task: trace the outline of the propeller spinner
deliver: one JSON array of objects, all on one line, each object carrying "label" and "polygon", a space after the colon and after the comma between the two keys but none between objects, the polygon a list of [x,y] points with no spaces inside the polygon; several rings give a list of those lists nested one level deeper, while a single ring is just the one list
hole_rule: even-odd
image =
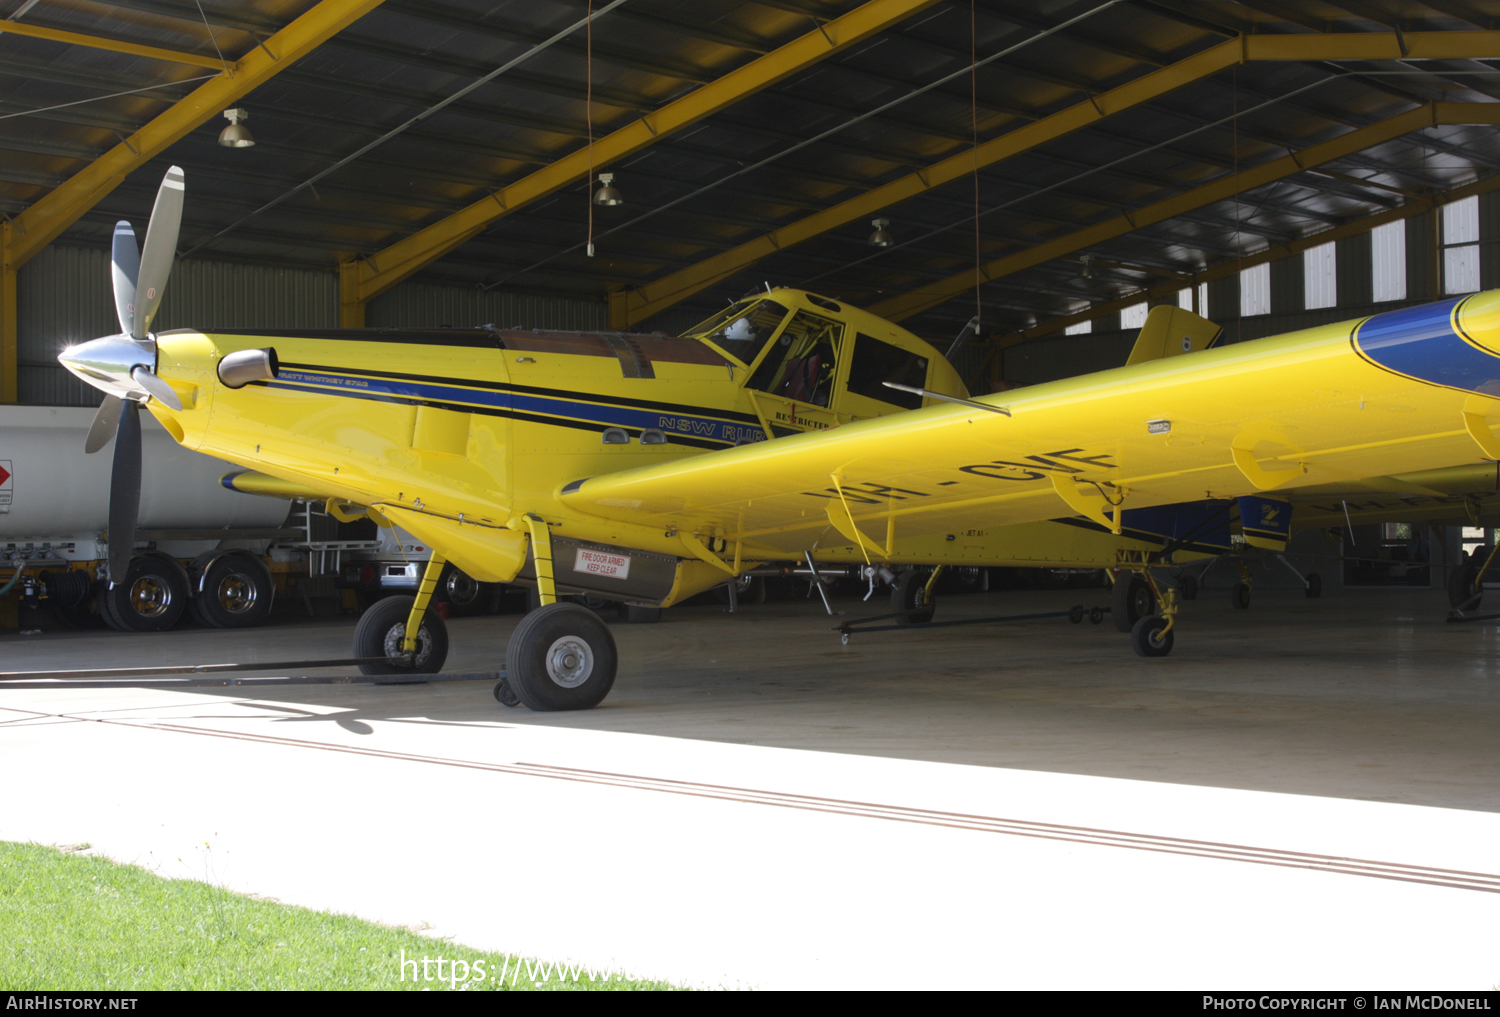
[{"label": "propeller spinner", "polygon": [[140,404],[152,398],[179,412],[183,405],[169,385],[156,375],[157,347],[149,329],[158,309],[170,274],[178,239],[184,200],[184,173],[175,165],[168,170],[159,189],[142,252],[137,249],[135,234],[128,222],[118,222],[113,236],[111,277],[121,333],[100,338],[64,350],[58,357],[63,366],[82,380],[106,394],[84,443],[86,453],[94,453],[115,438],[109,517],[109,534],[125,536],[109,542],[109,569],[111,584],[123,580],[129,565],[138,516],[141,482],[141,449]]}]

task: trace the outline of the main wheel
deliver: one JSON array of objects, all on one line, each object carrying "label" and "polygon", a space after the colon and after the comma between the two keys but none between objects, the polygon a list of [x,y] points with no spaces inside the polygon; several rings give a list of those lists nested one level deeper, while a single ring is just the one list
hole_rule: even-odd
[{"label": "main wheel", "polygon": [[1237,609],[1245,609],[1249,607],[1251,589],[1248,584],[1242,582],[1236,584],[1231,593],[1231,602],[1233,607]]},{"label": "main wheel", "polygon": [[[377,657],[400,658],[409,615],[416,598],[412,596],[391,596],[378,601],[360,616],[353,639],[353,655],[357,657]],[[428,610],[418,631],[416,652],[411,664],[405,665],[394,659],[390,663],[374,662],[359,665],[360,672],[367,675],[433,674],[442,671],[449,645],[445,622],[434,611]]]},{"label": "main wheel", "polygon": [[1111,605],[1111,615],[1119,631],[1129,633],[1141,618],[1154,614],[1156,607],[1156,598],[1149,583],[1139,573],[1121,573],[1112,588]]},{"label": "main wheel", "polygon": [[[1474,582],[1477,575],[1477,568],[1472,565],[1463,565],[1453,569],[1447,582],[1447,591],[1451,607],[1455,609],[1472,609],[1478,607],[1482,596],[1482,590],[1476,589]],[[1474,603],[1466,608],[1466,603],[1472,599]]]},{"label": "main wheel", "polygon": [[177,562],[164,556],[139,555],[131,559],[124,580],[103,588],[98,595],[98,607],[107,624],[120,631],[135,632],[164,631],[173,627],[181,617],[188,601],[187,574]]},{"label": "main wheel", "polygon": [[1184,601],[1190,601],[1196,599],[1199,589],[1199,585],[1197,579],[1191,575],[1183,575],[1180,580],[1180,586],[1181,596]]},{"label": "main wheel", "polygon": [[1309,573],[1306,578],[1305,593],[1306,597],[1313,599],[1319,598],[1322,591],[1322,583],[1320,575],[1316,573]]},{"label": "main wheel", "polygon": [[611,633],[595,613],[577,604],[558,603],[541,607],[528,613],[513,632],[506,651],[506,683],[523,704],[536,711],[578,710],[592,708],[604,699],[614,683],[618,657]]},{"label": "main wheel", "polygon": [[1164,617],[1154,615],[1141,618],[1133,627],[1131,633],[1132,647],[1138,655],[1146,657],[1161,657],[1170,653],[1174,639],[1174,633],[1166,628],[1167,623]]},{"label": "main wheel", "polygon": [[892,589],[891,600],[893,612],[903,612],[896,620],[898,625],[909,625],[924,624],[932,620],[935,610],[935,603],[927,598],[926,586],[929,576],[924,570],[912,570],[901,573]]},{"label": "main wheel", "polygon": [[202,584],[197,596],[190,601],[189,609],[195,620],[208,627],[235,628],[257,625],[270,614],[274,593],[274,585],[270,571],[260,560],[248,554],[225,554],[209,562],[202,574]]}]

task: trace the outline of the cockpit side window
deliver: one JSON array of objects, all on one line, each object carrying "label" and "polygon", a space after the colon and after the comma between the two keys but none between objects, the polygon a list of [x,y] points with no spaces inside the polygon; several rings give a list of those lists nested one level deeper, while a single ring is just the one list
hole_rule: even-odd
[{"label": "cockpit side window", "polygon": [[928,371],[928,360],[922,356],[860,332],[855,341],[847,384],[847,391],[889,404],[910,409],[920,408],[924,398],[920,395],[886,387],[883,382],[889,381],[917,388],[925,387]]},{"label": "cockpit side window", "polygon": [[747,365],[753,364],[762,349],[775,333],[777,327],[789,313],[787,308],[773,300],[759,299],[755,301],[743,301],[696,327],[687,334],[706,340]]},{"label": "cockpit side window", "polygon": [[748,387],[797,401],[827,407],[830,403],[843,324],[804,311],[797,314],[783,331],[775,347],[768,353],[748,383]]}]

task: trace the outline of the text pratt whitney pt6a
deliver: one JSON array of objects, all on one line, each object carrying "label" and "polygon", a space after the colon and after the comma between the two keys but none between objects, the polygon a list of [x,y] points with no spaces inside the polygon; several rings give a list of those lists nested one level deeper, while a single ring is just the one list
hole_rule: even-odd
[{"label": "text pratt whitney pt6a", "polygon": [[[446,560],[482,582],[532,581],[543,604],[518,626],[505,654],[509,684],[534,709],[590,708],[605,697],[615,676],[615,645],[596,614],[556,596],[577,591],[637,605],[667,606],[764,563],[848,545],[871,563],[898,560],[903,547],[970,530],[1000,534],[1008,527],[1079,515],[1120,536],[1126,510],[1220,500],[1500,458],[1486,414],[1500,415],[1500,341],[1500,294],[1488,293],[1212,350],[1190,329],[1176,340],[1164,330],[1154,357],[1113,370],[972,401],[938,352],[897,326],[839,302],[785,288],[737,304],[687,337],[499,331],[148,332],[169,267],[181,204],[181,172],[165,180],[137,272],[128,228],[117,233],[115,285],[123,333],[64,351],[59,360],[109,396],[97,422],[106,436],[118,413],[111,530],[132,522],[138,491],[138,407],[143,403],[181,443],[407,531],[436,550],[417,598],[383,600],[360,620],[354,654],[389,657],[388,672],[435,672],[446,654],[446,631],[425,605]],[[1176,620],[1176,598],[1164,590],[1161,613],[1141,619],[1131,637],[1140,653],[1166,653]]]}]

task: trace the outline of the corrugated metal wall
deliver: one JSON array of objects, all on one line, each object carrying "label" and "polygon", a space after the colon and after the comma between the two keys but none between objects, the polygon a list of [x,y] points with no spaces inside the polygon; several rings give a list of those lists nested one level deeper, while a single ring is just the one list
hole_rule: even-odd
[{"label": "corrugated metal wall", "polygon": [[[98,405],[100,395],[61,368],[54,358],[64,346],[118,332],[110,281],[109,253],[105,250],[51,245],[20,270],[18,277],[19,402],[30,404]],[[181,327],[220,328],[332,328],[338,326],[338,289],[336,273],[188,259],[177,263],[154,326],[159,330]],[[597,329],[607,326],[607,307],[600,301],[473,290],[407,281],[369,304],[366,323],[373,327],[469,326],[489,323],[530,328]]]}]

